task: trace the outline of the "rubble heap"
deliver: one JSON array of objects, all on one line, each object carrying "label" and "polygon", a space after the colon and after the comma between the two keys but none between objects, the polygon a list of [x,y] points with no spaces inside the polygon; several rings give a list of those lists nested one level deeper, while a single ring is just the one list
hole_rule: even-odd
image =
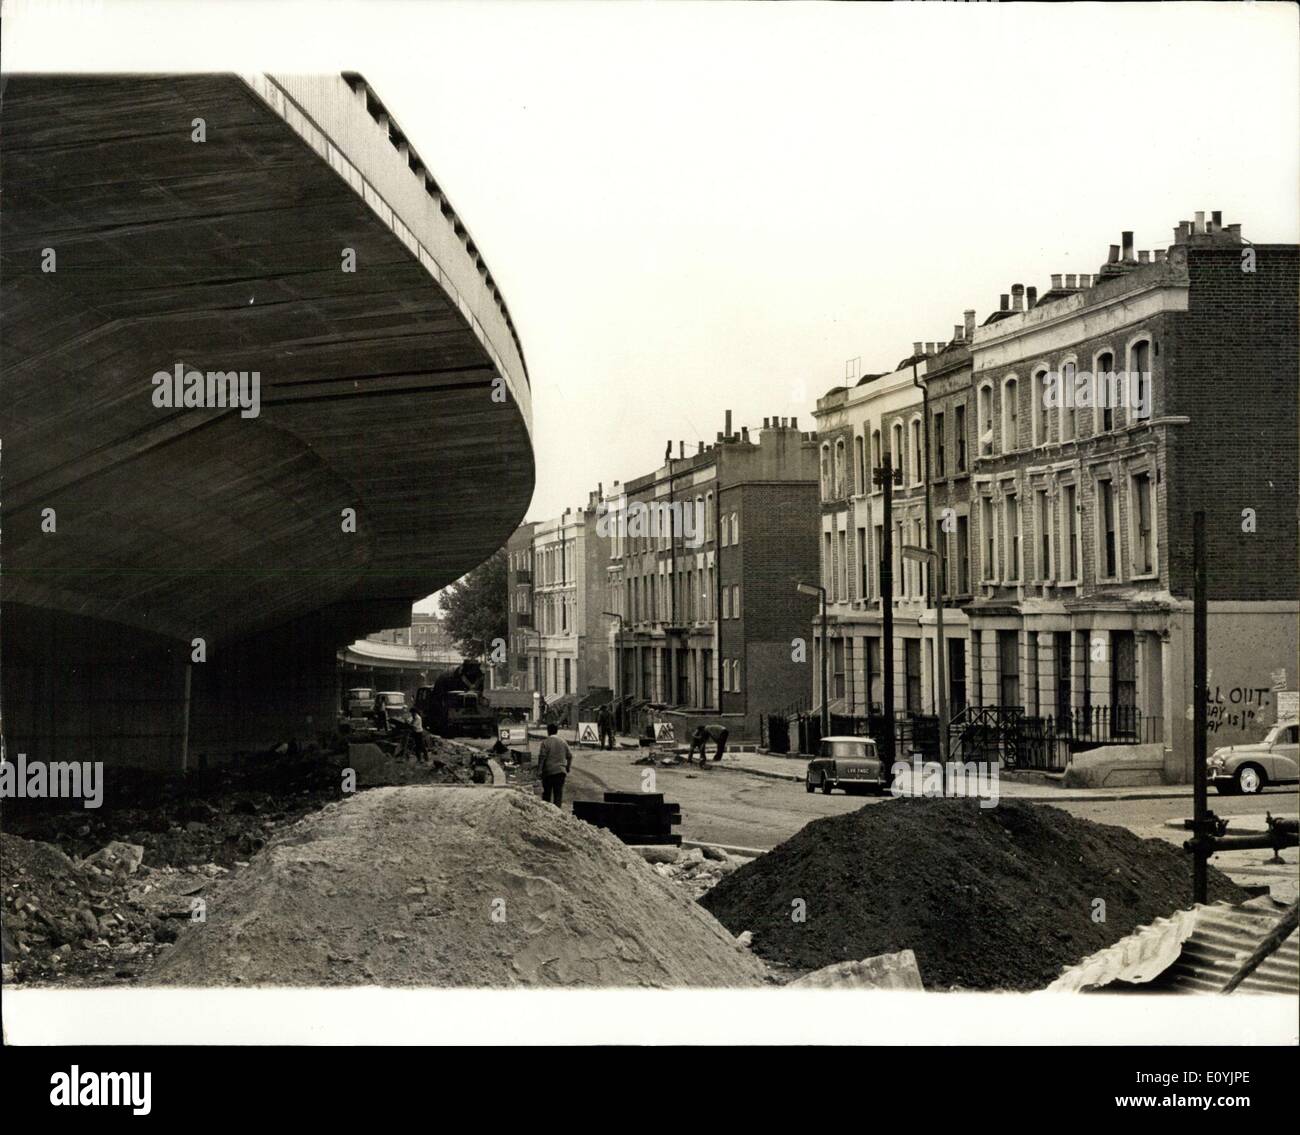
[{"label": "rubble heap", "polygon": [[[1190,857],[1166,840],[1143,840],[1122,828],[1094,823],[1049,806],[1005,800],[986,810],[973,799],[907,798],[811,822],[789,840],[726,877],[699,901],[734,933],[753,931],[753,951],[775,964],[801,970],[908,949],[914,950],[927,989],[1043,989],[1068,965],[1120,939],[1141,925],[1190,904]],[[1217,871],[1210,870],[1210,898],[1239,902],[1249,897]],[[801,899],[806,921],[794,917]]]},{"label": "rubble heap", "polygon": [[109,782],[115,791],[102,809],[69,808],[62,802],[5,800],[4,833],[0,838],[0,876],[3,977],[6,982],[118,982],[131,979],[175,938],[212,880],[243,868],[277,831],[343,796],[344,769],[352,769],[358,790],[386,784],[470,782],[469,748],[438,739],[429,764],[396,760],[376,746],[355,746],[350,753],[293,758],[267,755],[246,763],[197,772],[186,778],[161,778],[119,769]]},{"label": "rubble heap", "polygon": [[149,977],[164,985],[264,985],[605,986],[609,987],[752,986],[764,981],[765,969],[695,902],[614,837],[519,791],[401,786],[367,792],[300,821],[264,850],[248,869],[216,882],[207,899],[207,923],[188,925]]}]

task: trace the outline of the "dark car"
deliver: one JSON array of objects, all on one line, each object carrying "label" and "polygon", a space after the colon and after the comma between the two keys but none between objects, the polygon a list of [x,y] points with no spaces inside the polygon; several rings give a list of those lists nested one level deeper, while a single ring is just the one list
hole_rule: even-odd
[{"label": "dark car", "polygon": [[869,738],[853,736],[822,737],[818,754],[808,764],[805,781],[806,791],[810,793],[820,787],[824,794],[830,794],[837,786],[849,794],[862,793],[870,791],[882,792],[889,786],[889,778],[879,755],[875,741]]}]

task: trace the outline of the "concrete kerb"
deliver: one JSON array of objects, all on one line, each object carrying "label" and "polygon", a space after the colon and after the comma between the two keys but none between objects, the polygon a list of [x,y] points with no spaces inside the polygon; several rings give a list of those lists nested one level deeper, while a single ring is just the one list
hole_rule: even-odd
[{"label": "concrete kerb", "polygon": [[734,856],[750,858],[755,858],[767,853],[766,849],[761,849],[719,844],[683,839],[681,844],[682,848],[698,848],[702,850],[706,848],[713,848]]},{"label": "concrete kerb", "polygon": [[[1131,801],[1129,800],[1191,799],[1191,786],[1165,786],[1145,788],[1137,786],[1131,789],[1058,789],[1045,786],[1006,791],[1004,782],[1003,798],[1022,799],[1042,803]],[[804,773],[785,773],[759,769],[736,763],[727,763],[716,764],[710,762],[710,769],[747,773],[754,776],[800,783],[804,781]]]}]

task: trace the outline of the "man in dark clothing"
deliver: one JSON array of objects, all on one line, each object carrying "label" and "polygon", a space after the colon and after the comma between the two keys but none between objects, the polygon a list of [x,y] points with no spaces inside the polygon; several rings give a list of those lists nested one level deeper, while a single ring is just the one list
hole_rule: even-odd
[{"label": "man in dark clothing", "polygon": [[572,754],[566,742],[557,736],[558,726],[552,722],[547,725],[547,736],[541,743],[538,759],[539,772],[543,787],[543,799],[561,808],[564,783],[572,762]]},{"label": "man in dark clothing", "polygon": [[611,749],[615,748],[614,739],[613,719],[608,704],[603,704],[598,708],[597,721],[601,749]]},{"label": "man in dark clothing", "polygon": [[712,739],[716,745],[713,761],[720,761],[725,749],[729,731],[725,726],[714,724],[706,726],[702,725],[697,726],[692,735],[690,750],[688,754],[688,764],[692,762],[697,746],[699,750],[701,767],[705,767],[706,757],[706,747],[708,740]]}]

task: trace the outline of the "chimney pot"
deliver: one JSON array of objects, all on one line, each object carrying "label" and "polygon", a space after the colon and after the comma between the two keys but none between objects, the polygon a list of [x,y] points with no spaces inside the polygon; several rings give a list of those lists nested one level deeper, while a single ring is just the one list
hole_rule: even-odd
[{"label": "chimney pot", "polygon": [[965,309],[964,314],[965,338],[969,341],[973,340],[973,334],[975,326],[976,313],[974,309]]},{"label": "chimney pot", "polygon": [[763,422],[763,429],[769,429],[770,418],[768,417],[764,417]]},{"label": "chimney pot", "polygon": [[1138,262],[1141,264],[1145,264],[1150,262],[1150,252],[1147,250],[1142,250],[1137,253]]},{"label": "chimney pot", "polygon": [[1120,252],[1120,246],[1112,244],[1109,247],[1108,263],[1118,263]]},{"label": "chimney pot", "polygon": [[963,325],[953,325],[953,332],[952,341],[959,342],[963,339]]},{"label": "chimney pot", "polygon": [[1134,258],[1134,235],[1132,231],[1123,231],[1121,235],[1122,239],[1122,260],[1131,262]]},{"label": "chimney pot", "polygon": [[797,416],[790,418],[790,425],[792,429],[798,429],[798,421]]},{"label": "chimney pot", "polygon": [[1077,278],[1076,274],[1065,274],[1065,287],[1072,290],[1076,288],[1076,282]]},{"label": "chimney pot", "polygon": [[941,353],[945,350],[947,346],[947,342],[936,342],[936,353]]},{"label": "chimney pot", "polygon": [[1078,287],[1081,289],[1085,289],[1091,287],[1094,281],[1094,277],[1089,274],[1080,274],[1078,278]]},{"label": "chimney pot", "polygon": [[1000,311],[1010,311],[1010,298],[1009,294],[1000,294]]},{"label": "chimney pot", "polygon": [[1211,212],[1211,222],[1216,230],[1222,228],[1222,212],[1220,211],[1216,210]]},{"label": "chimney pot", "polygon": [[1062,287],[1062,281],[1063,279],[1062,274],[1051,274],[1051,288],[1053,291],[1058,290]]},{"label": "chimney pot", "polygon": [[1194,231],[1197,233],[1205,233],[1205,211],[1198,211],[1194,213],[1195,221],[1195,227]]},{"label": "chimney pot", "polygon": [[927,342],[925,345],[925,355],[931,355],[935,353],[935,344],[932,342]]},{"label": "chimney pot", "polygon": [[732,411],[728,408],[725,413],[725,436],[730,437],[732,433]]},{"label": "chimney pot", "polygon": [[920,341],[914,341],[913,346],[913,355],[918,356],[923,353],[922,349],[923,345]]},{"label": "chimney pot", "polygon": [[1241,223],[1235,223],[1227,226],[1227,230],[1233,238],[1240,239],[1241,233]]},{"label": "chimney pot", "polygon": [[679,458],[685,458],[685,444],[684,440],[679,439]]},{"label": "chimney pot", "polygon": [[1038,295],[1036,286],[1029,286],[1026,290],[1026,301],[1027,309],[1031,309],[1036,306]]},{"label": "chimney pot", "polygon": [[1157,263],[1163,263],[1166,259],[1166,250],[1162,249],[1156,249],[1154,252],[1154,261]]},{"label": "chimney pot", "polygon": [[742,440],[746,443],[750,442],[749,441],[748,426],[742,426],[741,429]]}]

